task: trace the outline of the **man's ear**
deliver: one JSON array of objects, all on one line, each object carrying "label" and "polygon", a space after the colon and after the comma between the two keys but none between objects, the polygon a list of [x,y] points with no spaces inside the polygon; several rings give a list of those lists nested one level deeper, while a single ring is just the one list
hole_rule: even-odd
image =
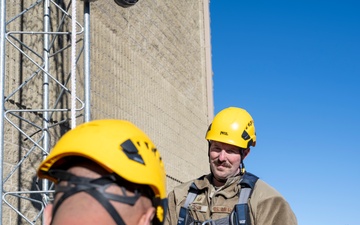
[{"label": "man's ear", "polygon": [[139,223],[141,225],[151,225],[152,223],[152,221],[155,215],[155,208],[153,207],[149,207],[151,208],[148,208],[146,212],[141,217]]},{"label": "man's ear", "polygon": [[243,159],[242,159],[243,161],[250,152],[250,148],[248,148],[244,150],[243,153]]},{"label": "man's ear", "polygon": [[52,220],[52,214],[53,208],[53,204],[49,204],[45,207],[43,215],[44,222],[44,225],[50,225]]}]

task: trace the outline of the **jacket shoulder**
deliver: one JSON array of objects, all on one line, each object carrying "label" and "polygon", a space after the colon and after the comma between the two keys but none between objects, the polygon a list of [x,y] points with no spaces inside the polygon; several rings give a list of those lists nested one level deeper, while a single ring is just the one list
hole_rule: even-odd
[{"label": "jacket shoulder", "polygon": [[281,224],[293,225],[297,225],[297,220],[295,215],[286,199],[279,193],[276,189],[265,182],[263,180],[259,179],[256,183],[251,197],[249,201],[252,213],[256,217],[256,221],[260,224],[268,224],[267,221],[281,221]]},{"label": "jacket shoulder", "polygon": [[258,179],[255,185],[253,192],[253,197],[256,197],[256,195],[259,195],[259,197],[264,198],[269,197],[273,197],[277,196],[282,197],[280,193],[273,187],[261,179]]}]

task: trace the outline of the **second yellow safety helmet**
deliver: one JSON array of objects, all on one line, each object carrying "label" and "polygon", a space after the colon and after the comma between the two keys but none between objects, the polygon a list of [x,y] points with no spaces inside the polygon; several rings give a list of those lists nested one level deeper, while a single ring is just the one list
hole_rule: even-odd
[{"label": "second yellow safety helmet", "polygon": [[210,125],[206,134],[206,139],[210,141],[217,141],[232,145],[237,146],[241,148],[248,148],[251,146],[255,146],[256,142],[256,135],[254,123],[253,119],[249,113],[245,110],[241,108],[234,107],[230,107],[222,110],[215,116],[213,120],[211,125]]}]

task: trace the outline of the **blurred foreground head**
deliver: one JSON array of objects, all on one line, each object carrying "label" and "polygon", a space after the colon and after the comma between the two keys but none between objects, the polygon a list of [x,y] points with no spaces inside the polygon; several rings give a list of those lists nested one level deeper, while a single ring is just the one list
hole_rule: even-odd
[{"label": "blurred foreground head", "polygon": [[154,144],[146,134],[130,122],[122,120],[96,120],[80,125],[66,133],[58,142],[47,157],[41,164],[38,170],[38,177],[50,180],[55,183],[55,194],[54,203],[47,206],[45,210],[45,223],[54,225],[65,224],[89,225],[94,224],[162,224],[166,215],[165,208],[166,204],[165,173],[164,167],[161,157]]}]

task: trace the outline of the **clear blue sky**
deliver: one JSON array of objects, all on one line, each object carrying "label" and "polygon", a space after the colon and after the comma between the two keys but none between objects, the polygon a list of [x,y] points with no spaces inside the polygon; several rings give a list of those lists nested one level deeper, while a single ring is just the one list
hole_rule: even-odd
[{"label": "clear blue sky", "polygon": [[227,106],[236,106],[246,108],[254,118],[257,131],[257,146],[253,148],[245,163],[247,170],[254,173],[281,192],[289,202],[296,214],[300,225],[360,225],[360,219],[360,82],[360,0],[342,0],[264,1],[250,1],[238,0],[230,1],[210,0],[210,7],[215,114]]}]

